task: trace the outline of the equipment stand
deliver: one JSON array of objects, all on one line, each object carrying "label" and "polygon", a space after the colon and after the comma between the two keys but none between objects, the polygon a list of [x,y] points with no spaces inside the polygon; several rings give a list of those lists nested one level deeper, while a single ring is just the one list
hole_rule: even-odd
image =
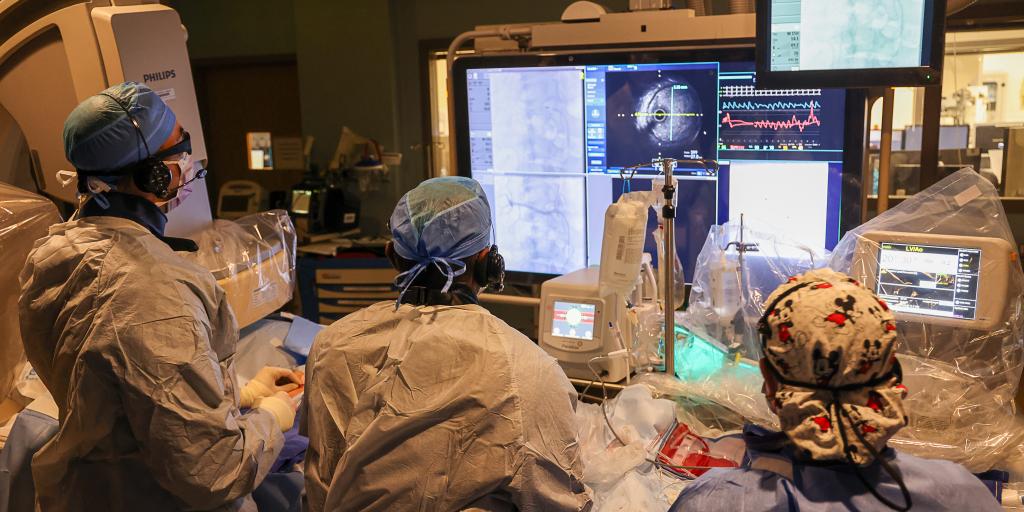
[{"label": "equipment stand", "polygon": [[673,172],[676,166],[676,161],[672,159],[661,159],[654,161],[659,164],[666,180],[662,189],[665,201],[662,210],[662,214],[664,234],[664,248],[663,261],[659,262],[664,268],[664,282],[663,286],[665,290],[664,298],[665,320],[664,332],[665,370],[670,376],[674,376],[675,318],[675,299],[674,295],[675,277],[675,264],[674,260],[675,250],[675,209],[674,205],[675,185]]}]

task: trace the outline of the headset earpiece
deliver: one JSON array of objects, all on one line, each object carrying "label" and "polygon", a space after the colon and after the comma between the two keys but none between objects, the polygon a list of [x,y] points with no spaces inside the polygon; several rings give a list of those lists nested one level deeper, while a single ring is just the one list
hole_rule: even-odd
[{"label": "headset earpiece", "polygon": [[173,176],[169,168],[161,161],[153,157],[153,153],[150,149],[137,119],[119,99],[107,93],[100,93],[113,101],[125,112],[132,124],[146,152],[146,156],[137,163],[131,166],[132,170],[131,175],[136,186],[141,191],[153,194],[163,201],[171,198],[170,190]]},{"label": "headset earpiece", "polygon": [[497,245],[492,245],[485,256],[482,262],[478,261],[474,271],[474,279],[482,286],[494,292],[500,292],[504,289],[505,264],[503,256],[499,253]]}]

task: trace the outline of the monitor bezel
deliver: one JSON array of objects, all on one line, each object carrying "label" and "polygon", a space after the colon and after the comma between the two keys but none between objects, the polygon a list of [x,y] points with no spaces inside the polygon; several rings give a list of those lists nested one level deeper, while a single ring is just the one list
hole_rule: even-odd
[{"label": "monitor bezel", "polygon": [[829,88],[838,87],[847,88],[888,87],[914,87],[941,84],[944,57],[946,2],[937,0],[925,0],[931,7],[931,19],[925,19],[926,26],[931,28],[931,39],[929,43],[929,61],[926,65],[914,67],[792,71],[770,71],[771,28],[771,0],[756,0],[755,16],[757,49],[755,67],[759,83],[771,88],[792,87],[796,86]]},{"label": "monitor bezel", "polygon": [[[471,177],[469,146],[469,129],[466,72],[473,69],[492,68],[626,64],[648,64],[715,61],[722,62],[754,62],[755,52],[754,45],[750,44],[681,49],[650,49],[573,52],[547,52],[540,54],[510,54],[468,55],[457,58],[453,64],[451,74],[455,118],[450,123],[456,146],[456,171],[459,176]],[[862,212],[863,161],[866,148],[867,108],[867,96],[864,90],[848,89],[846,93],[841,203],[839,237],[860,224]],[[517,271],[508,271],[505,276],[508,282],[518,284],[539,284],[558,275]]]}]

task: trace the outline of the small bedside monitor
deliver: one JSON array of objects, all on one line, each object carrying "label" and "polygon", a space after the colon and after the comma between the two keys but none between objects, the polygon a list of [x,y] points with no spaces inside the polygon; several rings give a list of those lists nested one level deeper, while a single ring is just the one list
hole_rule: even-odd
[{"label": "small bedside monitor", "polygon": [[852,274],[859,278],[890,306],[898,319],[983,330],[992,328],[1005,321],[1008,287],[1011,265],[1015,264],[1014,248],[1003,239],[982,237],[875,231],[864,233],[859,241],[853,262]]}]

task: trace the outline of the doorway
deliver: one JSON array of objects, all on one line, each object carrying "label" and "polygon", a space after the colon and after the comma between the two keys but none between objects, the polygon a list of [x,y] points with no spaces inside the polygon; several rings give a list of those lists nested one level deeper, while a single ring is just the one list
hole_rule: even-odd
[{"label": "doorway", "polygon": [[[275,139],[283,137],[301,137],[301,121],[297,67],[294,55],[262,58],[197,60],[193,62],[195,84],[207,150],[209,173],[206,177],[212,210],[216,210],[218,192],[224,183],[234,180],[248,180],[258,183],[266,194],[288,190],[302,180],[304,171],[300,169],[284,170],[270,166],[253,169],[250,148],[253,133],[268,134]],[[268,204],[262,204],[260,209],[268,208]]]}]

